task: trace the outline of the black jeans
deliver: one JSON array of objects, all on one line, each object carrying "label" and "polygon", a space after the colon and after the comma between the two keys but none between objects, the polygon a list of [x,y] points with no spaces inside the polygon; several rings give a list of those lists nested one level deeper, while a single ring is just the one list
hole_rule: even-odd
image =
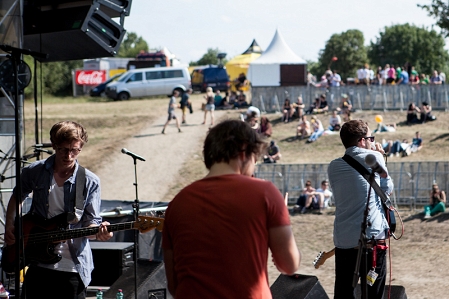
[{"label": "black jeans", "polygon": [[43,298],[54,299],[86,299],[86,289],[78,273],[58,271],[35,266],[30,266],[26,273],[21,298],[32,299],[39,299]]},{"label": "black jeans", "polygon": [[[358,250],[356,249],[344,249],[336,248],[335,253],[335,272],[336,276],[334,290],[334,299],[355,299],[355,288],[352,287],[353,276],[357,260]],[[386,278],[386,250],[377,249],[376,254],[377,257],[375,273],[379,274],[373,286],[367,286],[368,293],[365,298],[372,299],[382,299],[384,291]],[[362,292],[362,299],[365,292],[366,278],[368,271],[372,269],[372,259],[373,251],[369,249],[364,251],[360,265],[359,273]],[[365,259],[367,262],[368,267],[366,267]]]}]

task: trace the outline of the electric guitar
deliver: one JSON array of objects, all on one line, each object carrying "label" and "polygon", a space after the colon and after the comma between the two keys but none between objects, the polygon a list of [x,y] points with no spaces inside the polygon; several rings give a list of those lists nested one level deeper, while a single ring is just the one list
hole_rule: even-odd
[{"label": "electric guitar", "polygon": [[[31,263],[37,263],[53,264],[61,261],[61,256],[53,251],[58,242],[70,239],[94,235],[98,232],[98,227],[90,227],[71,229],[67,230],[67,213],[63,213],[50,219],[45,219],[39,216],[27,214],[22,217],[23,237],[24,249],[20,252],[23,253],[24,259],[21,263],[20,270]],[[108,232],[120,231],[134,229],[138,229],[142,234],[154,229],[162,232],[164,219],[163,218],[144,216],[138,216],[137,221],[127,222],[108,225],[107,228]],[[12,245],[5,245],[2,251],[1,262],[1,266],[4,271],[8,273],[14,273],[16,266],[16,243]]]},{"label": "electric guitar", "polygon": [[317,269],[322,265],[324,264],[327,259],[333,256],[334,256],[335,252],[335,248],[334,247],[331,251],[327,252],[325,252],[321,251],[317,256],[313,263],[313,264],[316,270]]}]

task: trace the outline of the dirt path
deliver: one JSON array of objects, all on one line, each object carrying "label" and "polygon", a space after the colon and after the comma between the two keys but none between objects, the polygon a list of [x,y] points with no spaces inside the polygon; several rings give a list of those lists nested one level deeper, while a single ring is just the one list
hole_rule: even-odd
[{"label": "dirt path", "polygon": [[[165,194],[185,161],[191,157],[195,148],[202,143],[210,123],[209,114],[206,126],[202,124],[204,113],[198,109],[192,114],[188,114],[186,118],[187,124],[181,125],[182,133],[178,133],[174,120],[167,127],[165,134],[161,134],[162,128],[167,118],[166,113],[127,141],[124,147],[128,150],[146,159],[145,162],[137,160],[137,169],[138,195],[141,201],[162,201]],[[133,158],[120,152],[120,147],[112,156],[108,157],[109,163],[105,163],[96,173],[100,177],[102,186],[102,199],[111,200],[134,200],[136,195],[134,186],[135,178]],[[224,111],[215,111],[215,119],[220,118]],[[176,112],[178,117],[182,117],[179,108]]]}]

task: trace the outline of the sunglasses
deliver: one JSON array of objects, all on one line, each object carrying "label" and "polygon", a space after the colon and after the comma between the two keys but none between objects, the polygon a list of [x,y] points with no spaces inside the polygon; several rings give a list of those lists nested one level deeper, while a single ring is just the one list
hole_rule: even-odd
[{"label": "sunglasses", "polygon": [[368,140],[367,139],[371,141],[369,142],[374,142],[375,138],[375,136],[366,136],[368,137],[363,137],[358,140],[360,141],[362,139]]}]

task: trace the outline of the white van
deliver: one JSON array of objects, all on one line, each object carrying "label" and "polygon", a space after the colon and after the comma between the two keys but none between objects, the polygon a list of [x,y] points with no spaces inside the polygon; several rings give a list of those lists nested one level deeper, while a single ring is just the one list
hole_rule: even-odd
[{"label": "white van", "polygon": [[191,86],[191,77],[186,67],[157,67],[155,68],[146,68],[130,70],[126,72],[117,80],[107,85],[105,93],[108,97],[117,100],[127,100],[131,97],[141,97],[157,95],[171,95],[175,89],[181,93]]}]

